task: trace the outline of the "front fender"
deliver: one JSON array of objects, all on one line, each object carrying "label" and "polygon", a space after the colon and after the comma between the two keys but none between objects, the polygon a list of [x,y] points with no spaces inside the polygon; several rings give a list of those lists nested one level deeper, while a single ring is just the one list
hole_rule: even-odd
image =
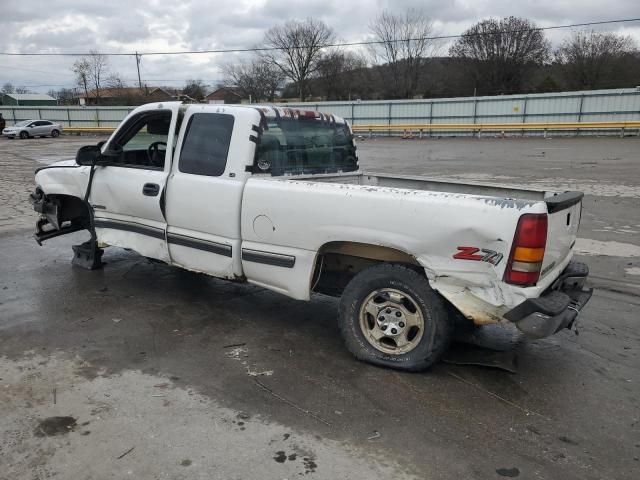
[{"label": "front fender", "polygon": [[79,166],[73,162],[66,161],[39,168],[36,172],[35,178],[35,182],[39,189],[46,195],[66,195],[81,198],[83,198],[86,191],[89,175],[90,167],[86,166]]}]

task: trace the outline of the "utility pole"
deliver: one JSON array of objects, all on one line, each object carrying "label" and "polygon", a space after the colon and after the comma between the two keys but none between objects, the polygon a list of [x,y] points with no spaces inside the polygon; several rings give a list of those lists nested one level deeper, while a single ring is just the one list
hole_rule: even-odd
[{"label": "utility pole", "polygon": [[142,90],[141,76],[140,73],[140,64],[141,56],[136,50],[135,55],[137,67],[138,80],[139,84],[139,89]]}]

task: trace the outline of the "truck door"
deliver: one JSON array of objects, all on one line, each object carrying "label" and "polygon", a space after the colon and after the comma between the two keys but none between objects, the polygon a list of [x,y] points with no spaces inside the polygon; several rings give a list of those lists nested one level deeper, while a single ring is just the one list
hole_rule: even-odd
[{"label": "truck door", "polygon": [[164,104],[156,104],[135,112],[123,123],[103,148],[103,154],[111,159],[107,166],[96,167],[90,198],[95,214],[95,226],[99,242],[132,249],[145,256],[169,262],[168,251],[165,238],[166,222],[163,211],[164,191],[171,164],[179,106],[178,101]]},{"label": "truck door", "polygon": [[167,240],[172,263],[185,268],[224,278],[234,278],[242,275],[240,252],[241,245],[240,216],[243,189],[246,178],[245,166],[252,163],[256,144],[249,141],[252,124],[259,125],[259,112],[248,108],[192,105],[188,108],[183,119],[175,159],[167,187]]}]

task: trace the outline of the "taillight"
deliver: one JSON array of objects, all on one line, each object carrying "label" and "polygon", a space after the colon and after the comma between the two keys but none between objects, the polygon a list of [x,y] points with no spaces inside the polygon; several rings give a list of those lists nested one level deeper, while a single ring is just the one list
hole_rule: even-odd
[{"label": "taillight", "polygon": [[545,251],[546,244],[548,223],[547,214],[524,214],[519,219],[508,263],[506,269],[504,277],[505,282],[525,286],[532,286],[536,284],[539,278]]}]

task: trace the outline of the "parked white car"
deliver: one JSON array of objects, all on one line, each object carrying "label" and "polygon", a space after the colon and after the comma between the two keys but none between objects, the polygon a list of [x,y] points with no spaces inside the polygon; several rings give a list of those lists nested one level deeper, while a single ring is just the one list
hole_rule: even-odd
[{"label": "parked white car", "polygon": [[101,268],[102,248],[110,245],[131,249],[149,258],[194,271],[239,282],[249,282],[299,300],[309,300],[313,292],[341,297],[338,322],[347,347],[356,357],[380,365],[407,370],[422,370],[437,361],[449,344],[457,318],[477,324],[512,323],[530,337],[541,338],[572,326],[592,292],[584,287],[588,266],[571,261],[581,214],[582,192],[557,193],[475,184],[448,183],[424,178],[360,172],[351,128],[343,119],[315,112],[273,107],[197,105],[172,102],[145,105],[134,110],[104,144],[80,148],[75,161],[62,161],[37,170],[33,206],[41,215],[35,239],[39,242],[86,228],[92,239],[75,247],[74,264],[90,268]]},{"label": "parked white car", "polygon": [[46,120],[24,120],[26,121],[17,122],[15,125],[7,127],[2,130],[2,134],[7,137],[12,138],[18,137],[22,139],[26,139],[32,137],[46,137],[44,136],[58,137],[63,130],[63,125]]}]

